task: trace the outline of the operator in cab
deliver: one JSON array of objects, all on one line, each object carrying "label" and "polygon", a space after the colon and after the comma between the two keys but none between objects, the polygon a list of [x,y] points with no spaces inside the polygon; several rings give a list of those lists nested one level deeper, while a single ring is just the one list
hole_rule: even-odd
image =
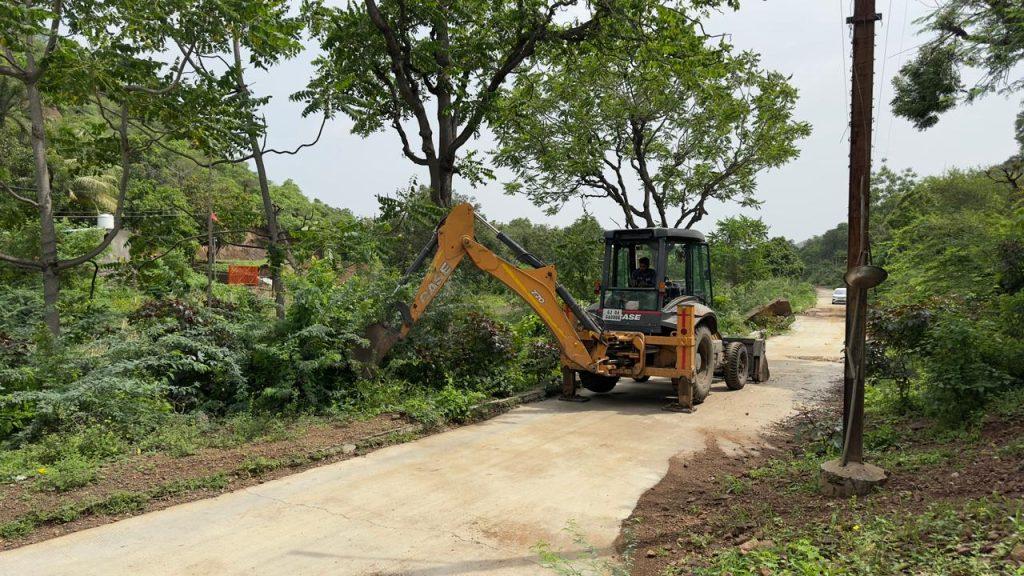
[{"label": "operator in cab", "polygon": [[630,283],[631,287],[640,288],[651,288],[655,287],[656,275],[656,271],[650,267],[650,259],[647,257],[641,257],[638,261],[638,268],[632,271],[630,279]]}]

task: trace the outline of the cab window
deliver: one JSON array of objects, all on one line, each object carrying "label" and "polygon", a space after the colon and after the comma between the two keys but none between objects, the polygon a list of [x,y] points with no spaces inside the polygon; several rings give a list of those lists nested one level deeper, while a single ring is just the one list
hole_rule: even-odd
[{"label": "cab window", "polygon": [[680,295],[689,293],[689,288],[687,284],[687,270],[688,260],[690,256],[687,243],[671,243],[667,245],[665,280],[666,288],[666,297],[670,299]]},{"label": "cab window", "polygon": [[707,244],[692,244],[692,277],[693,289],[692,294],[703,300],[705,303],[710,305],[713,296],[711,287],[710,264],[708,249]]},{"label": "cab window", "polygon": [[[657,264],[656,258],[658,243],[654,242],[635,242],[616,244],[612,249],[612,269],[609,276],[609,284],[604,293],[602,307],[606,308],[630,310],[653,310],[658,308],[657,285],[647,285],[642,280],[654,276]],[[645,273],[639,271],[643,257],[648,260],[651,272]]]}]

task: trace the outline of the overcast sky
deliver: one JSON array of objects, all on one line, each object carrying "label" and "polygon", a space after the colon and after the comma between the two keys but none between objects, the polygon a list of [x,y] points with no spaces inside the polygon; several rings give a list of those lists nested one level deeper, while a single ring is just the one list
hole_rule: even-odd
[{"label": "overcast sky", "polygon": [[[849,31],[843,19],[852,12],[849,0],[747,0],[739,11],[715,16],[707,27],[709,33],[728,32],[735,47],[761,52],[764,66],[789,75],[801,94],[795,116],[812,124],[814,133],[800,143],[801,156],[782,168],[759,175],[758,195],[765,203],[759,210],[717,204],[696,228],[708,232],[716,219],[742,213],[763,218],[775,233],[799,241],[824,231],[845,219],[848,169]],[[875,100],[878,104],[874,148],[875,167],[884,157],[893,169],[911,168],[921,175],[939,174],[952,167],[973,167],[1002,161],[1014,152],[1013,121],[1020,104],[1018,99],[992,96],[944,115],[938,125],[923,134],[890,113],[888,104],[892,95],[890,79],[923,40],[912,21],[928,13],[931,0],[877,0],[883,16],[877,35]],[[365,216],[376,213],[376,197],[407,186],[413,178],[428,183],[426,169],[412,164],[400,152],[398,136],[388,130],[364,139],[349,133],[351,123],[343,117],[329,123],[319,144],[294,156],[269,157],[268,170],[273,181],[295,180],[307,195]],[[266,109],[272,148],[288,148],[313,138],[320,119],[300,117],[301,106],[289,101],[288,96],[306,85],[317,46],[311,42],[305,54],[274,69],[270,76],[254,77],[253,90],[274,97]],[[567,225],[584,212],[580,204],[568,206],[556,216],[548,216],[524,198],[504,195],[501,182],[508,174],[499,172],[499,181],[474,189],[457,180],[456,191],[475,197],[490,218],[502,221],[525,216],[536,222]],[[621,212],[609,202],[591,201],[587,208],[608,228],[621,224]],[[487,151],[494,142],[486,133],[474,146]]]}]

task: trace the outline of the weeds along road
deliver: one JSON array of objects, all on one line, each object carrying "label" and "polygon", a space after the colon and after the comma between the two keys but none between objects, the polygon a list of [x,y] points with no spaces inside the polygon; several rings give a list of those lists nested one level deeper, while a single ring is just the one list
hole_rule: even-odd
[{"label": "weeds along road", "polygon": [[828,293],[819,293],[818,307],[797,319],[790,333],[770,340],[768,350],[772,375],[770,382],[731,392],[717,381],[708,400],[692,415],[662,411],[670,387],[666,381],[621,384],[611,393],[581,404],[550,401],[524,406],[493,419],[206,500],[189,503],[1,553],[0,575],[179,575],[183,574],[342,575],[546,574],[532,548],[542,541],[569,555],[581,550],[564,528],[571,523],[600,554],[610,554],[622,520],[629,515],[640,496],[664,476],[671,458],[693,455],[715,440],[727,452],[745,450],[766,426],[791,414],[795,406],[841,378],[842,308],[830,306]]}]

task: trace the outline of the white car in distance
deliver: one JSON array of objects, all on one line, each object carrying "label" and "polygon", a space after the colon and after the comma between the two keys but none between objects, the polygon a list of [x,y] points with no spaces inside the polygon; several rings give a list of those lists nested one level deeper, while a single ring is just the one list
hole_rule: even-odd
[{"label": "white car in distance", "polygon": [[841,304],[845,305],[847,301],[847,288],[843,287],[835,289],[832,294],[832,305]]}]

